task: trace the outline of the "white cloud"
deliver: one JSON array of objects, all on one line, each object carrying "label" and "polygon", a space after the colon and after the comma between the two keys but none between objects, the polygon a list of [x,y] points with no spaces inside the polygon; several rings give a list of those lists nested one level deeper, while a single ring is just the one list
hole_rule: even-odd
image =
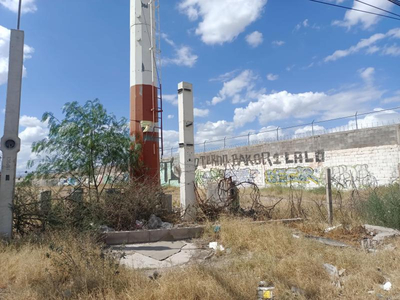
[{"label": "white cloud", "polygon": [[174,115],[168,115],[167,118],[169,119],[173,119],[174,117]]},{"label": "white cloud", "polygon": [[[350,10],[345,13],[344,19],[340,21],[338,20],[333,22],[334,25],[350,28],[353,26],[360,24],[363,29],[367,29],[376,24],[380,20],[379,16],[371,14],[359,12],[354,10]],[[377,7],[381,8],[385,10],[390,10],[394,5],[390,1],[386,0],[369,0],[368,3]],[[357,9],[376,13],[377,10],[360,2],[354,1],[353,6],[354,9]]]},{"label": "white cloud", "polygon": [[373,54],[381,50],[380,49],[380,48],[374,45],[375,46],[372,46],[368,48],[367,47],[366,53],[369,54]]},{"label": "white cloud", "polygon": [[[8,62],[9,52],[10,34],[10,30],[0,25],[0,85],[4,84],[7,82],[8,78]],[[27,45],[24,45],[24,59],[28,59],[32,57],[32,55],[34,52],[34,48],[31,47]],[[24,66],[23,72],[23,76],[26,76],[26,70]]]},{"label": "white cloud", "polygon": [[197,129],[196,133],[195,138],[196,143],[202,143],[207,140],[207,141],[214,140],[223,139],[224,137],[233,135],[234,131],[234,127],[232,122],[229,122],[225,120],[220,120],[216,122],[211,122],[209,121],[205,123],[201,123],[197,125]]},{"label": "white cloud", "polygon": [[192,49],[190,47],[186,46],[182,46],[180,47],[176,47],[175,50],[175,56],[172,58],[166,58],[162,60],[162,64],[165,65],[173,64],[174,65],[189,67],[193,67],[196,63],[198,58],[198,56],[192,53]]},{"label": "white cloud", "polygon": [[192,67],[196,64],[198,57],[198,56],[192,53],[192,49],[188,46],[185,45],[177,46],[173,40],[169,38],[167,34],[163,33],[161,33],[161,35],[162,39],[168,43],[169,45],[173,47],[175,52],[175,56],[171,58],[163,58],[162,60],[162,64],[165,65],[171,64],[181,66]]},{"label": "white cloud", "polygon": [[212,99],[211,104],[215,105],[231,97],[233,104],[237,103],[246,102],[251,99],[257,99],[258,95],[265,92],[265,90],[257,91],[255,89],[255,85],[254,81],[258,78],[256,77],[251,70],[245,70],[237,76],[229,81],[223,83],[223,88],[219,92],[217,96]]},{"label": "white cloud", "polygon": [[197,35],[200,35],[203,42],[207,44],[222,44],[226,42],[232,42],[238,35],[244,31],[246,27],[255,21],[260,17],[267,2],[267,0],[254,0],[250,1],[246,0],[182,0],[179,4],[179,9],[182,13],[186,14],[191,21],[201,20],[198,24],[195,31]]},{"label": "white cloud", "polygon": [[254,32],[246,36],[246,40],[249,45],[254,48],[255,48],[262,44],[263,40],[263,35],[261,32],[255,31]]},{"label": "white cloud", "polygon": [[271,140],[275,140],[279,139],[277,138],[282,136],[282,129],[279,128],[275,126],[269,126],[265,127],[263,127],[256,133],[255,131],[251,132],[250,130],[251,135],[250,136],[250,143],[252,144],[259,143],[265,141]]},{"label": "white cloud", "polygon": [[382,102],[383,103],[387,103],[400,102],[400,90],[398,90],[394,92],[392,96],[389,97],[384,99]]},{"label": "white cloud", "polygon": [[169,44],[169,45],[174,47],[176,45],[174,41],[169,38],[167,34],[163,33],[161,33],[161,38]]},{"label": "white cloud", "polygon": [[[37,11],[36,0],[23,0],[22,3],[22,7],[21,11],[23,14],[26,13],[33,13]],[[0,5],[1,5],[15,13],[17,13],[18,12],[19,0],[0,0]]]},{"label": "white cloud", "polygon": [[236,127],[240,127],[248,123],[258,120],[261,125],[265,125],[272,121],[293,118],[304,118],[319,115],[326,119],[331,118],[354,114],[354,112],[370,102],[381,99],[384,91],[379,90],[369,83],[364,86],[345,90],[333,93],[317,92],[310,92],[294,94],[284,91],[259,96],[258,100],[250,103],[245,107],[235,109],[233,121]]},{"label": "white cloud", "polygon": [[47,122],[45,123],[41,122],[38,118],[24,115],[20,119],[20,125],[23,130],[19,134],[21,141],[21,149],[18,155],[17,173],[22,174],[27,168],[27,163],[29,160],[33,160],[37,158],[36,154],[32,153],[31,150],[32,143],[43,139],[47,137],[48,133]]},{"label": "white cloud", "polygon": [[286,66],[286,71],[290,72],[296,65],[292,65],[287,67]]},{"label": "white cloud", "polygon": [[369,68],[361,69],[359,71],[360,75],[363,80],[368,84],[371,84],[373,81],[374,77],[375,69],[371,67],[367,67]]},{"label": "white cloud", "polygon": [[279,77],[279,75],[274,74],[270,73],[267,75],[267,79],[270,81],[274,81],[278,79]]},{"label": "white cloud", "polygon": [[227,72],[218,76],[219,77],[209,79],[210,82],[217,81],[223,82],[231,80],[236,74],[237,74],[238,70],[234,70],[230,72]]},{"label": "white cloud", "polygon": [[164,130],[163,133],[164,153],[165,151],[164,155],[168,156],[170,153],[170,149],[172,148],[176,148],[172,151],[175,152],[176,152],[178,147],[179,147],[179,132],[174,130]]},{"label": "white cloud", "polygon": [[294,136],[296,138],[304,136],[306,136],[311,133],[318,134],[322,133],[326,130],[325,129],[323,126],[317,125],[311,126],[313,125],[307,125],[306,127],[300,128],[295,131]]},{"label": "white cloud", "polygon": [[205,117],[209,115],[209,109],[202,109],[194,108],[194,116],[197,117]]},{"label": "white cloud", "polygon": [[163,101],[165,100],[167,102],[175,106],[179,105],[178,104],[178,95],[176,94],[164,94],[166,95],[162,95]]},{"label": "white cloud", "polygon": [[[368,115],[363,118],[359,118],[357,121],[358,128],[363,128],[376,126],[385,125],[389,124],[393,122],[399,122],[400,120],[400,114],[397,112],[392,110],[380,111],[383,109],[379,108],[375,108],[374,111],[378,112],[377,113],[371,114]],[[348,126],[350,128],[356,128],[356,122],[356,120],[349,121]]]},{"label": "white cloud", "polygon": [[397,46],[397,44],[396,44],[386,47],[382,50],[382,54],[386,55],[395,56],[400,56],[400,47]]},{"label": "white cloud", "polygon": [[281,46],[285,44],[285,42],[281,40],[276,40],[272,42],[272,45],[279,46]]},{"label": "white cloud", "polygon": [[305,20],[297,24],[294,29],[294,32],[298,31],[302,28],[309,28],[307,27],[314,29],[319,30],[317,29],[321,29],[319,28],[321,27],[316,24],[310,25],[309,21],[310,20],[306,19]]},{"label": "white cloud", "polygon": [[[390,30],[386,34],[378,33],[373,35],[366,39],[363,39],[355,45],[347,49],[341,50],[337,50],[331,55],[327,56],[324,60],[325,62],[334,61],[359,52],[364,49],[367,49],[367,53],[370,54],[377,52],[377,48],[373,48],[378,41],[389,38],[400,38],[400,28],[395,28]],[[390,53],[385,53],[383,50],[382,54],[390,55]]]}]

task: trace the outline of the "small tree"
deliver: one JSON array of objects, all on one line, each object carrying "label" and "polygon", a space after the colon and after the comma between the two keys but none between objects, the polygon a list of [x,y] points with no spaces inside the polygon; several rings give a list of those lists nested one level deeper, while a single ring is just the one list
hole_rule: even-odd
[{"label": "small tree", "polygon": [[[79,187],[85,187],[89,189],[89,196],[99,200],[106,185],[101,183],[104,178],[110,180],[106,183],[111,187],[129,171],[129,165],[136,162],[135,151],[131,150],[128,124],[126,118],[117,119],[113,114],[108,114],[99,100],[87,101],[82,107],[76,102],[66,103],[63,108],[64,119],[60,120],[55,117],[53,113],[46,112],[42,118],[42,122],[48,122],[49,132],[48,137],[32,145],[32,152],[41,156],[35,172],[41,177],[47,178],[56,177],[69,177],[74,179]],[[34,163],[30,161],[28,165],[32,167]]]}]

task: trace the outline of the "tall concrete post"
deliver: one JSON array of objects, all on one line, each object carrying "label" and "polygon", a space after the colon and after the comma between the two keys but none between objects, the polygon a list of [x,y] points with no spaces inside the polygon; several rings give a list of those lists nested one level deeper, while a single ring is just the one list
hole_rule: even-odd
[{"label": "tall concrete post", "polygon": [[13,203],[16,174],[17,153],[20,151],[20,140],[18,136],[19,127],[20,107],[22,80],[23,64],[24,32],[19,30],[11,30],[10,43],[8,81],[5,119],[4,134],[1,140],[2,160],[0,187],[0,239],[4,238],[8,239],[12,237],[12,212],[10,208]]},{"label": "tall concrete post", "polygon": [[195,182],[195,166],[194,143],[194,123],[193,100],[192,84],[184,82],[178,83],[178,102],[179,124],[179,158],[181,171],[180,180],[180,198],[181,204],[184,214],[183,216],[185,220],[190,221],[194,220],[196,213]]},{"label": "tall concrete post", "polygon": [[159,109],[158,106],[157,74],[155,58],[156,43],[155,24],[155,5],[153,0],[130,0],[130,56],[130,130],[131,140],[136,143],[142,145],[140,160],[146,170],[143,174],[141,170],[132,170],[131,175],[135,177],[148,176],[155,179],[155,181],[159,181],[160,171],[158,120]]}]

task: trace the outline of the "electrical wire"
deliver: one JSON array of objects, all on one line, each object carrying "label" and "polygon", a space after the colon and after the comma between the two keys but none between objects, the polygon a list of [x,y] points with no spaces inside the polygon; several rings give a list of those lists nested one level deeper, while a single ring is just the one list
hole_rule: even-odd
[{"label": "electrical wire", "polygon": [[398,0],[387,0],[395,4],[396,5],[400,6],[400,1]]},{"label": "electrical wire", "polygon": [[356,1],[363,4],[374,8],[390,14],[394,15],[398,17],[400,17],[400,15],[389,11],[373,5],[362,1],[360,0],[354,0]]},{"label": "electrical wire", "polygon": [[341,8],[345,9],[352,10],[360,12],[374,15],[382,17],[385,17],[391,19],[400,21],[400,18],[397,18],[382,14],[380,14],[363,10],[358,9],[350,7],[339,5],[331,3],[323,2],[325,1],[313,0],[309,0],[309,1],[318,3],[327,5]]}]

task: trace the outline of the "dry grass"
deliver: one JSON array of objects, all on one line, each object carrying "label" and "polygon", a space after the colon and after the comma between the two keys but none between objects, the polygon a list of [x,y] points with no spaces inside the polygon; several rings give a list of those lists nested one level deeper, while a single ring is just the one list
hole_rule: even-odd
[{"label": "dry grass", "polygon": [[[204,240],[217,240],[231,250],[230,254],[220,253],[210,261],[165,272],[159,280],[150,280],[142,272],[115,266],[115,261],[106,255],[102,255],[101,247],[91,235],[61,234],[53,234],[40,241],[18,241],[9,246],[0,245],[0,299],[139,299],[255,299],[257,284],[261,279],[275,284],[278,299],[366,299],[377,297],[367,294],[372,290],[394,300],[400,294],[400,242],[393,240],[396,250],[382,250],[376,253],[367,253],[357,248],[339,249],[326,246],[310,240],[293,238],[291,229],[282,225],[262,224],[257,225],[246,220],[225,218],[221,220],[221,231],[216,235],[210,227],[205,233]],[[325,262],[346,270],[341,280],[343,287],[337,289],[323,267]],[[378,286],[389,279],[393,285],[391,292],[385,292]],[[304,294],[295,296],[291,290],[292,286],[302,290]]]}]

